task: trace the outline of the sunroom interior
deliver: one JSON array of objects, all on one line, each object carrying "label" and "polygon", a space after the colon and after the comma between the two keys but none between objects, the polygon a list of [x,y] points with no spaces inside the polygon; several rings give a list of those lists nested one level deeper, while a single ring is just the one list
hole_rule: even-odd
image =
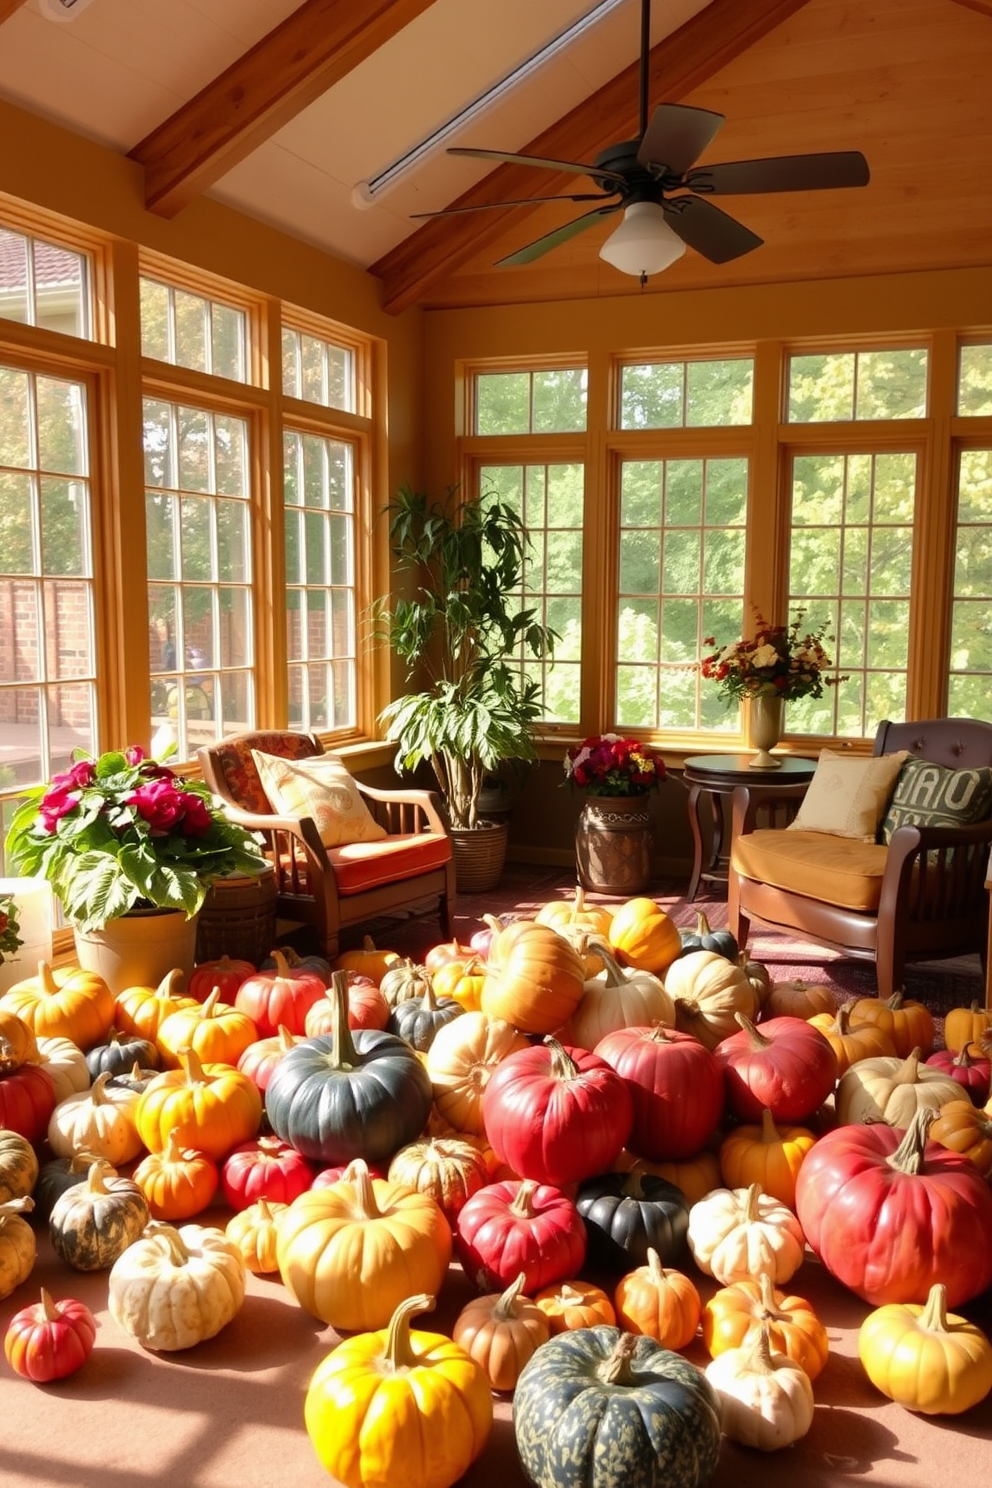
[{"label": "sunroom interior", "polygon": [[[166,17],[148,0],[0,0],[0,490],[3,500],[0,762],[4,805],[66,764],[72,750],[171,740],[189,763],[200,746],[249,726],[313,729],[372,783],[396,780],[377,717],[406,679],[368,629],[368,605],[391,589],[386,505],[402,482],[430,492],[494,487],[520,506],[531,538],[526,595],[560,636],[554,662],[539,673],[545,701],[538,762],[519,782],[509,853],[520,862],[569,864],[577,803],[561,786],[564,748],[586,735],[619,729],[658,745],[673,777],[655,800],[659,872],[687,872],[692,849],[678,770],[687,755],[745,746],[741,721],[694,670],[707,639],[736,640],[758,615],[781,622],[800,611],[829,631],[844,684],[789,708],[784,749],[809,755],[830,743],[866,753],[881,719],[987,715],[992,654],[987,618],[992,575],[992,195],[986,182],[992,132],[990,0],[655,0],[560,0],[540,6],[405,0],[355,6],[336,0],[176,3]],[[763,244],[722,264],[692,250],[641,281],[599,256],[617,219],[596,223],[523,266],[498,261],[587,211],[588,175],[446,154],[450,145],[582,162],[639,131],[639,44],[649,12],[648,99],[713,110],[726,118],[703,163],[822,151],[862,151],[871,171],[866,187],[740,196],[725,205]],[[550,54],[479,114],[469,105],[547,47]],[[419,220],[414,214],[536,197],[553,200]]]}]

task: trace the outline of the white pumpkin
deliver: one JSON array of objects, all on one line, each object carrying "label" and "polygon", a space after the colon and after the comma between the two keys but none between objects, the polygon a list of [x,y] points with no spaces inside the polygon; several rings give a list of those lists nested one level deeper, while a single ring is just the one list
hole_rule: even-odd
[{"label": "white pumpkin", "polygon": [[675,1005],[662,980],[649,971],[624,968],[601,942],[594,947],[604,969],[585,982],[582,999],[569,1021],[564,1042],[591,1051],[607,1034],[629,1027],[675,1026]]},{"label": "white pumpkin", "polygon": [[245,1297],[246,1269],[239,1248],[220,1229],[189,1225],[177,1229],[167,1224],[152,1222],[140,1238],[128,1247],[113,1265],[109,1278],[109,1310],[115,1322],[145,1347],[154,1351],[179,1351],[215,1336],[238,1312]]},{"label": "white pumpkin", "polygon": [[787,1282],[799,1268],[804,1258],[805,1238],[797,1217],[788,1207],[762,1191],[756,1182],[745,1189],[716,1189],[691,1207],[687,1235],[688,1243],[697,1266],[724,1286],[750,1279],[767,1272],[776,1286]]},{"label": "white pumpkin", "polygon": [[64,1037],[41,1037],[37,1041],[41,1065],[54,1080],[56,1104],[60,1103],[72,1095],[87,1091],[92,1083],[84,1052],[71,1040]]},{"label": "white pumpkin", "polygon": [[753,987],[743,969],[715,952],[695,949],[679,957],[669,966],[664,979],[665,988],[674,1001],[675,1027],[696,1037],[711,1051],[725,1038],[739,1031],[736,1015],[738,1011],[753,1022],[757,1012],[757,998]]},{"label": "white pumpkin", "polygon": [[143,1143],[137,1132],[134,1117],[140,1094],[132,1088],[110,1084],[112,1075],[106,1071],[98,1077],[90,1090],[72,1095],[57,1105],[50,1119],[47,1133],[49,1145],[56,1157],[71,1157],[83,1151],[104,1159],[116,1168],[136,1158],[143,1150]]},{"label": "white pumpkin", "polygon": [[808,1432],[814,1417],[814,1397],[811,1383],[804,1370],[785,1355],[771,1352],[767,1324],[763,1324],[755,1341],[720,1353],[704,1370],[706,1377],[719,1396],[723,1431],[728,1438],[745,1446],[771,1452],[792,1444]]},{"label": "white pumpkin", "polygon": [[919,1109],[938,1109],[962,1096],[962,1086],[943,1069],[923,1064],[920,1050],[916,1049],[904,1060],[898,1057],[881,1055],[856,1061],[841,1078],[834,1094],[838,1125],[880,1122],[902,1129],[908,1128]]}]

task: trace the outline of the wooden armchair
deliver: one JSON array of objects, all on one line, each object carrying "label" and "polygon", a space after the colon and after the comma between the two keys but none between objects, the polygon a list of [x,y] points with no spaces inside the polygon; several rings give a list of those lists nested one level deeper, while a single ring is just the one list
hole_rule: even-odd
[{"label": "wooden armchair", "polygon": [[[907,960],[941,959],[977,951],[985,961],[987,946],[988,896],[985,886],[992,836],[992,817],[970,826],[898,826],[887,844],[865,843],[814,832],[791,832],[787,857],[780,852],[779,827],[795,817],[807,785],[777,788],[772,796],[763,784],[760,811],[770,810],[776,826],[760,826],[757,805],[744,785],[733,794],[733,840],[729,879],[729,927],[744,948],[753,919],[857,958],[875,961],[879,997],[886,998],[901,989]],[[977,720],[948,718],[900,724],[881,723],[872,748],[875,756],[906,750],[924,760],[954,770],[992,765],[992,724]]]},{"label": "wooden armchair", "polygon": [[434,794],[424,790],[380,790],[355,781],[367,808],[387,834],[383,839],[326,848],[313,819],[276,815],[266,795],[250,751],[298,760],[324,754],[316,735],[287,732],[245,732],[197,751],[205,782],[223,803],[230,820],[263,834],[267,855],[275,868],[278,916],[312,927],[325,956],[336,956],[342,928],[362,925],[375,917],[411,909],[431,897],[437,900],[443,938],[452,939],[455,896],[455,877],[450,838]]}]

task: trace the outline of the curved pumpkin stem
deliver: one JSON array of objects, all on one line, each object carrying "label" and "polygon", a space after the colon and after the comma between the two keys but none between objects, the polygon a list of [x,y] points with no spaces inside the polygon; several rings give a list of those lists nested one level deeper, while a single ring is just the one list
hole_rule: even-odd
[{"label": "curved pumpkin stem", "polygon": [[414,1367],[418,1359],[412,1349],[410,1339],[410,1320],[413,1315],[434,1309],[435,1297],[429,1294],[418,1294],[406,1299],[398,1305],[391,1318],[388,1328],[384,1358],[391,1371],[397,1373]]},{"label": "curved pumpkin stem", "polygon": [[289,976],[290,968],[287,958],[282,948],[275,948],[270,955],[274,963],[274,976],[278,978],[286,978]]},{"label": "curved pumpkin stem", "polygon": [[168,1133],[165,1146],[162,1152],[161,1157],[163,1164],[183,1164],[184,1154],[187,1150],[181,1145],[179,1128],[171,1128]]},{"label": "curved pumpkin stem", "polygon": [[580,1072],[578,1066],[565,1047],[553,1035],[547,1035],[543,1041],[550,1051],[551,1057],[551,1073],[554,1078],[564,1081],[569,1081],[577,1079]]},{"label": "curved pumpkin stem", "polygon": [[173,968],[163,977],[155,991],[155,996],[163,998],[176,998],[183,994],[181,990],[185,983],[185,972],[180,968]]},{"label": "curved pumpkin stem", "polygon": [[60,1321],[62,1315],[61,1310],[54,1302],[49,1292],[43,1286],[40,1290],[40,1306],[44,1320],[49,1323]]},{"label": "curved pumpkin stem", "polygon": [[31,1212],[35,1206],[34,1200],[29,1196],[22,1196],[16,1199],[12,1199],[0,1204],[0,1229],[7,1219],[25,1213]]},{"label": "curved pumpkin stem", "polygon": [[210,1084],[209,1079],[205,1072],[202,1062],[198,1053],[190,1044],[177,1051],[177,1056],[186,1075],[186,1081],[188,1085],[201,1084]]},{"label": "curved pumpkin stem", "polygon": [[602,963],[606,971],[605,986],[610,989],[614,989],[624,985],[627,979],[623,968],[606,941],[601,936],[593,936],[589,938],[591,947]]},{"label": "curved pumpkin stem", "polygon": [[893,1077],[893,1084],[899,1085],[906,1084],[914,1084],[919,1082],[919,1069],[922,1057],[922,1051],[921,1047],[915,1047],[904,1061]]},{"label": "curved pumpkin stem", "polygon": [[781,1135],[775,1123],[771,1110],[765,1106],[762,1111],[761,1134],[761,1144],[766,1145],[778,1143],[782,1140]]},{"label": "curved pumpkin stem", "polygon": [[51,965],[43,960],[38,962],[38,971],[37,980],[39,993],[45,995],[53,995],[60,990],[59,984],[56,980]]},{"label": "curved pumpkin stem", "polygon": [[538,1185],[535,1180],[523,1179],[520,1183],[519,1189],[508,1207],[510,1212],[519,1217],[529,1218],[533,1217],[534,1209],[532,1199]]},{"label": "curved pumpkin stem", "polygon": [[107,1085],[112,1077],[112,1071],[103,1071],[93,1083],[88,1094],[93,1105],[98,1106],[110,1104],[110,1099],[105,1093]]},{"label": "curved pumpkin stem", "polygon": [[741,1361],[742,1367],[747,1370],[760,1374],[768,1374],[774,1371],[770,1339],[770,1330],[767,1322],[762,1321],[756,1333],[751,1347]]},{"label": "curved pumpkin stem", "polygon": [[740,1027],[747,1035],[751,1048],[755,1050],[762,1050],[771,1047],[772,1041],[765,1037],[748,1017],[737,1010],[734,1015],[736,1021]]},{"label": "curved pumpkin stem", "polygon": [[696,934],[700,937],[711,935],[711,927],[707,917],[704,911],[700,909],[696,914]]},{"label": "curved pumpkin stem", "polygon": [[909,1174],[919,1174],[924,1164],[926,1143],[930,1127],[939,1113],[931,1108],[922,1108],[915,1113],[898,1147],[887,1160],[889,1166]]},{"label": "curved pumpkin stem", "polygon": [[946,1304],[946,1286],[942,1283],[934,1283],[931,1287],[925,1304],[919,1319],[919,1326],[923,1329],[938,1332],[950,1332]]},{"label": "curved pumpkin stem", "polygon": [[334,970],[326,995],[332,1007],[329,1037],[331,1041],[331,1047],[327,1057],[328,1067],[338,1071],[350,1070],[359,1064],[360,1060],[352,1038],[348,1017],[347,971]]},{"label": "curved pumpkin stem", "polygon": [[790,1314],[781,1310],[778,1305],[778,1298],[772,1278],[769,1272],[763,1271],[759,1275],[758,1280],[761,1296],[761,1309],[756,1315],[763,1319],[771,1321],[783,1321],[788,1320]]},{"label": "curved pumpkin stem", "polygon": [[629,1385],[635,1382],[630,1366],[630,1362],[638,1342],[638,1336],[628,1333],[622,1333],[609,1357],[596,1366],[595,1373],[604,1384]]},{"label": "curved pumpkin stem", "polygon": [[493,1308],[492,1313],[493,1320],[501,1322],[513,1319],[518,1315],[520,1301],[526,1281],[526,1273],[521,1271],[511,1284],[500,1296]]},{"label": "curved pumpkin stem", "polygon": [[168,1259],[177,1267],[184,1267],[190,1259],[190,1253],[185,1245],[179,1232],[174,1226],[164,1221],[151,1221],[146,1227],[144,1233],[146,1237],[162,1238],[165,1242],[169,1253]]},{"label": "curved pumpkin stem", "polygon": [[277,1037],[280,1050],[281,1053],[286,1053],[294,1046],[301,1041],[300,1037],[295,1035],[284,1025],[279,1025]]},{"label": "curved pumpkin stem", "polygon": [[117,1170],[105,1159],[100,1158],[90,1163],[85,1181],[85,1189],[89,1195],[103,1195],[109,1192],[107,1180],[112,1177],[118,1177]]},{"label": "curved pumpkin stem", "polygon": [[197,1015],[201,1019],[209,1019],[216,1016],[215,1011],[220,998],[221,990],[220,985],[215,985],[209,995],[203,1002]]}]

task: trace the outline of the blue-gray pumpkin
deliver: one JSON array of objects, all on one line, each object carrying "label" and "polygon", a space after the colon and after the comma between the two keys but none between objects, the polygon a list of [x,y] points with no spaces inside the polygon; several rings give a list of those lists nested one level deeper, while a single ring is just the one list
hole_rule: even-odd
[{"label": "blue-gray pumpkin", "polygon": [[326,1165],[345,1164],[358,1156],[372,1163],[387,1158],[420,1135],[427,1121],[432,1102],[432,1088],[427,1072],[410,1045],[396,1035],[377,1030],[349,1030],[347,1015],[347,976],[336,970],[327,995],[334,1009],[331,1033],[298,1042],[278,1061],[265,1094],[265,1107],[273,1132],[305,1157]]},{"label": "blue-gray pumpkin", "polygon": [[720,1409],[717,1394],[701,1372],[686,1359],[645,1336],[635,1336],[610,1326],[601,1325],[555,1335],[531,1356],[520,1375],[514,1395],[513,1421],[518,1451],[527,1479],[538,1488],[700,1488],[709,1481],[717,1465],[721,1438]]}]

